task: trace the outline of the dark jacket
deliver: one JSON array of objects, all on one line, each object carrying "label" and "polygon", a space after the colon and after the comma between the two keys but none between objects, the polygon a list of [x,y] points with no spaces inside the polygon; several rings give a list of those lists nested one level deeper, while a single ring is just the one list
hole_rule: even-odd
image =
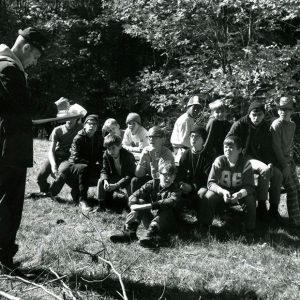
[{"label": "dark jacket", "polygon": [[211,152],[204,150],[197,154],[192,153],[191,149],[187,149],[183,154],[180,160],[177,174],[176,181],[190,184],[193,186],[193,190],[197,192],[201,187],[206,187],[209,173],[214,160]]},{"label": "dark jacket", "polygon": [[234,135],[239,137],[242,141],[243,148],[244,150],[244,154],[248,155],[255,159],[262,161],[266,164],[271,163],[276,163],[276,159],[272,147],[272,138],[270,130],[270,124],[264,120],[257,126],[254,126],[251,121],[248,115],[243,117],[234,123],[231,128],[227,135],[227,136]]},{"label": "dark jacket", "polygon": [[0,52],[0,164],[17,166],[20,167],[31,167],[33,164],[33,144],[32,121],[32,112],[39,109],[43,112],[39,115],[44,115],[48,117],[52,117],[56,116],[57,110],[55,103],[45,103],[38,108],[33,106],[31,102],[30,102],[25,73],[15,61],[5,56],[10,51],[9,55],[13,55],[9,48],[5,47],[5,53]]},{"label": "dark jacket", "polygon": [[73,140],[70,151],[70,155],[69,162],[72,164],[80,163],[90,165],[96,164],[96,162],[102,163],[103,151],[103,138],[100,132],[98,130],[90,139],[86,133],[84,129],[81,129],[78,133]]},{"label": "dark jacket", "polygon": [[166,188],[162,188],[159,184],[158,180],[151,180],[146,183],[139,189],[132,194],[129,199],[129,206],[140,203],[139,199],[143,199],[147,203],[152,203],[152,209],[169,209],[176,208],[180,201],[181,200],[180,195],[180,191],[177,184],[175,182],[170,186]]},{"label": "dark jacket", "polygon": [[205,142],[204,149],[208,151],[209,152],[213,151],[215,157],[223,154],[223,142],[225,138],[231,127],[231,123],[229,121],[225,120],[218,120],[214,118],[210,118],[206,126],[206,130],[208,134],[207,138]]},{"label": "dark jacket", "polygon": [[100,179],[102,180],[106,180],[110,181],[112,178],[116,180],[118,180],[117,184],[119,188],[123,188],[130,184],[131,179],[134,175],[135,171],[135,159],[132,153],[121,147],[120,152],[121,175],[119,175],[115,167],[114,161],[112,156],[108,154],[107,150],[104,152],[103,157],[103,166],[101,171],[101,175]]}]

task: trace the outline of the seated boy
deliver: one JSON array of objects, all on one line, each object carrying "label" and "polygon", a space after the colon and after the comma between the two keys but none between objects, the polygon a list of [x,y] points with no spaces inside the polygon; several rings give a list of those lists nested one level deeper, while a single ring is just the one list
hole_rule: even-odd
[{"label": "seated boy", "polygon": [[121,137],[121,141],[122,140],[124,135],[124,131],[120,129],[120,126],[116,120],[112,118],[108,118],[104,123],[102,129],[102,133],[103,137],[104,137],[109,134],[117,135]]},{"label": "seated boy", "polygon": [[294,101],[286,97],[281,97],[277,107],[279,117],[275,120],[273,122],[271,126],[272,139],[273,143],[273,148],[283,176],[283,186],[285,187],[287,194],[287,209],[288,211],[290,224],[294,227],[300,228],[300,185],[296,170],[296,166],[293,159],[293,147],[294,135],[296,127],[295,123],[291,120],[291,116],[294,111],[295,105]]},{"label": "seated boy", "polygon": [[231,124],[226,118],[227,112],[227,107],[224,102],[220,99],[219,99],[209,104],[209,107],[211,111],[211,117],[208,122],[206,126],[206,130],[208,134],[204,147],[208,152],[212,152],[215,157],[219,156],[223,154],[223,142],[229,130],[230,130]]},{"label": "seated boy", "polygon": [[256,215],[256,202],[253,195],[254,189],[254,177],[252,168],[250,163],[242,154],[242,147],[241,140],[235,136],[229,136],[224,141],[224,154],[215,159],[210,172],[208,180],[208,191],[205,193],[200,190],[203,202],[202,207],[204,210],[202,222],[204,225],[208,226],[212,224],[215,210],[217,206],[224,205],[241,205],[245,215],[246,230],[251,232],[255,229]]},{"label": "seated boy", "polygon": [[199,101],[199,96],[192,96],[189,100],[187,106],[187,111],[178,118],[175,123],[174,126],[170,141],[173,147],[175,155],[175,160],[177,164],[179,161],[181,156],[185,150],[190,148],[190,139],[189,137],[191,128],[195,125],[195,119],[199,113],[201,109],[201,105]]},{"label": "seated boy", "polygon": [[144,147],[148,146],[149,144],[147,136],[147,131],[141,124],[141,117],[136,113],[129,113],[126,119],[126,123],[127,127],[125,131],[122,143],[123,148],[131,152],[136,152],[140,153]]},{"label": "seated boy", "polygon": [[128,208],[128,197],[130,189],[130,183],[131,179],[134,175],[135,169],[135,159],[132,153],[122,148],[122,141],[120,136],[109,134],[104,138],[104,146],[106,149],[103,155],[103,165],[100,178],[98,182],[97,191],[98,189],[98,199],[100,203],[100,208],[112,207],[114,203],[121,208]]},{"label": "seated boy", "polygon": [[272,138],[270,130],[270,123],[265,120],[265,110],[264,103],[258,101],[254,101],[249,105],[248,114],[237,121],[233,124],[227,136],[234,135],[239,137],[242,142],[243,152],[249,159],[255,174],[258,174],[257,191],[257,198],[258,202],[257,213],[257,217],[265,218],[267,210],[266,206],[266,202],[268,198],[268,190],[269,192],[269,200],[270,204],[269,215],[279,221],[280,217],[278,210],[278,206],[280,198],[282,179],[282,174],[276,166],[277,162],[272,146]]},{"label": "seated boy", "polygon": [[163,145],[165,141],[165,133],[159,126],[155,126],[150,128],[147,134],[147,139],[149,140],[150,146],[146,146],[143,150],[141,154],[140,159],[136,167],[135,174],[136,177],[133,178],[131,184],[131,191],[132,193],[142,186],[143,184],[152,179],[158,178],[158,164],[159,160],[168,161],[174,164],[174,158],[172,152],[168,148]]},{"label": "seated boy", "polygon": [[200,213],[201,215],[200,199],[197,193],[201,187],[206,187],[207,183],[208,175],[210,171],[213,160],[212,154],[205,150],[203,146],[207,136],[207,133],[205,129],[195,124],[192,129],[190,134],[190,138],[191,148],[185,151],[182,156],[179,163],[177,176],[176,181],[179,182],[180,187],[185,205],[196,210],[198,221],[201,218]]},{"label": "seated boy", "polygon": [[103,156],[103,141],[102,136],[99,131],[97,131],[99,124],[99,120],[98,115],[91,114],[86,117],[82,130],[78,132],[73,141],[70,151],[71,153],[68,162],[61,171],[59,175],[53,183],[50,188],[53,196],[56,196],[60,191],[65,181],[72,189],[71,193],[74,201],[78,201],[78,197],[81,209],[86,212],[90,211],[92,208],[87,201],[87,195],[90,178],[98,179],[100,174]]},{"label": "seated boy", "polygon": [[78,124],[78,119],[72,119],[67,121],[64,125],[57,126],[53,130],[50,137],[50,148],[48,154],[48,159],[45,161],[40,170],[37,177],[37,182],[40,189],[40,193],[45,193],[46,195],[49,191],[50,184],[46,181],[50,174],[55,178],[59,172],[59,168],[62,163],[68,159],[70,155],[70,149],[73,139],[82,128],[82,124]]},{"label": "seated boy", "polygon": [[176,168],[174,164],[168,163],[161,163],[159,166],[159,179],[151,180],[144,185],[129,198],[129,204],[131,212],[127,215],[123,231],[119,234],[111,235],[110,240],[115,243],[122,242],[130,242],[138,239],[136,233],[137,229],[142,221],[147,230],[146,234],[139,242],[141,246],[148,247],[155,247],[162,235],[167,234],[176,230],[177,223],[176,218],[176,209],[180,199],[180,193],[178,188],[174,182],[176,175]]}]

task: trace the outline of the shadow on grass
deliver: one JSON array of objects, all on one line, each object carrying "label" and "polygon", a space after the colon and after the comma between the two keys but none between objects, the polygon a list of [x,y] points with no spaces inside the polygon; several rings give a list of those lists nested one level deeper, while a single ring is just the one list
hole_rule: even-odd
[{"label": "shadow on grass", "polygon": [[[123,282],[125,286],[128,299],[140,300],[165,299],[175,300],[177,299],[192,300],[205,299],[216,300],[220,299],[224,300],[247,299],[247,300],[260,298],[255,291],[244,289],[236,291],[223,290],[217,293],[215,293],[205,289],[202,282],[199,282],[199,290],[195,291],[183,290],[176,287],[169,287],[162,284],[158,284],[150,285],[140,281],[139,282],[123,279]],[[110,299],[121,299],[117,292],[122,293],[120,283],[117,279],[109,277],[105,279],[98,277],[81,277],[80,273],[68,277],[68,285],[75,295],[76,291],[90,293],[95,293],[99,294],[100,299],[107,297]],[[56,278],[48,270],[37,268],[33,270],[22,270],[29,272],[32,276],[30,280],[36,283],[44,284],[45,282]],[[51,283],[55,286],[61,284],[57,282],[58,283]]]},{"label": "shadow on grass", "polygon": [[250,236],[246,233],[243,225],[244,217],[243,212],[234,208],[230,208],[226,210],[226,213],[217,214],[217,222],[216,219],[208,231],[202,228],[200,229],[195,221],[189,222],[184,222],[178,235],[179,239],[186,241],[198,241],[209,237],[217,240],[221,242],[225,242],[231,240],[238,240],[248,244],[259,243],[267,243],[275,248],[279,247],[283,247],[299,249],[300,245],[300,231],[289,227],[287,217],[282,217],[280,223],[277,221],[268,217],[262,221],[257,219],[255,232]]}]

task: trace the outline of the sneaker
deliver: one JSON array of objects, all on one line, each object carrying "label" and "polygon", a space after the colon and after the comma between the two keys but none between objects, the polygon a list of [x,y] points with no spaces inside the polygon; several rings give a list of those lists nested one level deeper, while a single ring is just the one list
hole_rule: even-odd
[{"label": "sneaker", "polygon": [[38,200],[37,199],[49,197],[50,195],[49,193],[41,192],[34,192],[27,194],[25,197],[26,199],[31,198],[34,200]]},{"label": "sneaker", "polygon": [[111,242],[116,243],[129,243],[138,240],[136,233],[137,232],[131,231],[124,229],[121,233],[113,235],[110,236],[110,238]]},{"label": "sneaker", "polygon": [[82,200],[81,202],[80,200],[79,206],[81,210],[83,213],[87,213],[91,211],[92,211],[93,208],[88,204],[86,200]]}]

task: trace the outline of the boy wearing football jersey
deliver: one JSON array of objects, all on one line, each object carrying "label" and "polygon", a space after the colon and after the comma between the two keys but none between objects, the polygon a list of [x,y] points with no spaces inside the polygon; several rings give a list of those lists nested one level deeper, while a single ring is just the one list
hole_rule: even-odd
[{"label": "boy wearing football jersey", "polygon": [[204,225],[211,225],[213,220],[215,210],[218,205],[241,205],[245,215],[246,230],[251,231],[255,229],[256,215],[256,202],[253,194],[255,186],[254,185],[254,177],[251,163],[241,154],[242,150],[241,140],[235,136],[229,136],[224,141],[224,154],[215,159],[210,172],[208,180],[208,190],[202,197],[204,208],[206,212],[202,221]]}]

